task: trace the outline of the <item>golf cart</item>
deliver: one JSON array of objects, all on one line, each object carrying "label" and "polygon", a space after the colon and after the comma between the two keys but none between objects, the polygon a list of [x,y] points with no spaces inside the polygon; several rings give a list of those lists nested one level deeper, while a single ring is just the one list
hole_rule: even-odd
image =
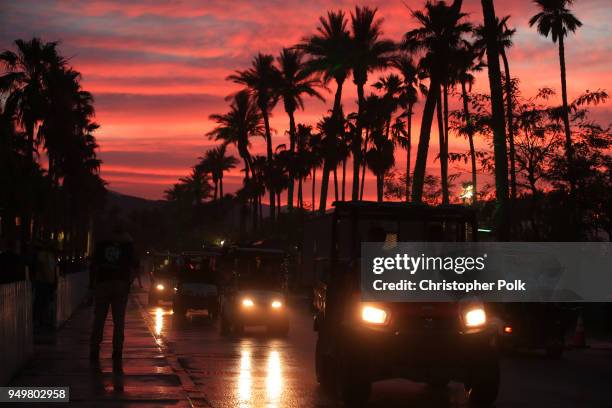
[{"label": "golf cart", "polygon": [[151,307],[157,305],[160,300],[165,301],[172,301],[174,297],[176,284],[176,277],[179,266],[179,255],[168,253],[155,253],[151,255],[152,261],[152,268],[149,273],[150,286],[149,288],[148,303]]},{"label": "golf cart", "polygon": [[[360,278],[359,263],[361,242],[375,241],[388,243],[404,241],[430,242],[475,240],[477,228],[475,212],[467,207],[452,205],[433,207],[421,204],[360,202],[336,202],[331,212],[305,226],[303,247],[305,264],[313,266],[312,274],[316,280],[313,303],[315,311],[314,329],[318,334],[315,357],[316,376],[320,384],[341,399],[348,406],[363,404],[368,401],[372,382],[394,378],[404,378],[438,387],[445,386],[451,380],[463,382],[470,402],[485,405],[493,403],[497,395],[499,383],[499,364],[495,331],[487,320],[487,307],[481,303],[466,309],[462,303],[426,302],[387,302],[365,303],[360,300]],[[372,239],[370,231],[382,232],[382,239]],[[479,318],[475,325],[468,322],[470,313]]]},{"label": "golf cart", "polygon": [[275,249],[253,248],[233,248],[229,256],[233,259],[234,267],[234,272],[221,297],[221,330],[224,335],[232,332],[241,334],[246,326],[265,326],[272,335],[287,336],[289,329],[289,321],[286,303],[287,278],[286,261],[286,255],[284,251]]},{"label": "golf cart", "polygon": [[209,319],[214,320],[217,318],[219,309],[219,293],[218,291],[219,279],[216,266],[216,260],[220,255],[220,251],[215,249],[210,249],[202,251],[184,252],[181,255],[181,267],[177,277],[177,288],[173,304],[173,308],[174,314],[177,319],[182,320],[186,317],[188,310],[205,310]]}]

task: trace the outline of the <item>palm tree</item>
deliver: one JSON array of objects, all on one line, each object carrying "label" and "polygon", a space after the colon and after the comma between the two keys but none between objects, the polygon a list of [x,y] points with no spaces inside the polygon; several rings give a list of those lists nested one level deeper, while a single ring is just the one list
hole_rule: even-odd
[{"label": "palm tree", "polygon": [[211,139],[220,140],[225,144],[232,144],[236,146],[238,153],[244,162],[245,180],[249,179],[250,172],[252,172],[252,162],[249,150],[250,144],[250,137],[257,136],[265,136],[264,129],[262,122],[262,116],[249,94],[247,91],[241,91],[234,95],[229,112],[225,114],[213,114],[209,116],[210,120],[216,122],[217,126],[206,135]]},{"label": "palm tree", "polygon": [[56,50],[57,42],[44,42],[35,37],[28,41],[20,39],[15,41],[16,51],[6,50],[0,53],[0,64],[4,65],[6,72],[0,79],[0,93],[8,94],[6,102],[6,107],[14,107],[27,136],[29,150],[28,155],[33,161],[37,140],[37,126],[42,120],[48,105],[45,95],[47,86],[44,74],[52,68],[64,66],[65,62]]},{"label": "palm tree", "polygon": [[296,132],[296,152],[294,156],[294,174],[298,181],[298,188],[297,197],[298,207],[303,210],[303,180],[309,176],[310,172],[310,161],[308,147],[309,142],[312,136],[312,127],[302,124],[298,124]]},{"label": "palm tree", "polygon": [[[498,42],[499,51],[504,65],[505,80],[504,81],[506,97],[506,105],[507,127],[509,147],[510,173],[510,194],[512,201],[516,200],[517,191],[516,186],[516,174],[515,153],[514,132],[513,105],[513,97],[512,82],[507,55],[505,50],[513,46],[512,36],[516,33],[516,29],[508,29],[508,22],[510,16],[505,16],[500,20],[496,18],[496,31]],[[475,46],[481,50],[481,55],[485,55],[486,47],[485,31],[484,26],[480,25],[475,30],[477,38]]]},{"label": "palm tree", "polygon": [[316,177],[316,172],[317,168],[321,166],[324,161],[322,151],[322,138],[320,134],[312,134],[308,142],[308,161],[310,169],[312,173],[312,198],[311,209],[314,213],[316,206],[315,206]]},{"label": "palm tree", "polygon": [[205,172],[210,173],[214,184],[214,201],[218,197],[222,200],[224,196],[223,189],[223,178],[224,172],[236,167],[238,160],[232,155],[226,156],[227,144],[224,144],[208,150],[202,158],[199,165]]},{"label": "palm tree", "polygon": [[496,196],[496,212],[495,216],[497,229],[497,237],[501,242],[508,239],[509,216],[508,211],[508,176],[505,129],[503,94],[501,79],[501,72],[499,64],[499,46],[497,32],[496,18],[494,9],[493,0],[481,0],[483,10],[487,55],[488,74],[491,98],[492,121],[495,170]]},{"label": "palm tree", "polygon": [[357,87],[358,97],[358,111],[356,131],[352,145],[353,157],[353,183],[352,200],[358,200],[359,190],[359,173],[362,150],[363,110],[365,102],[364,88],[369,72],[386,68],[392,63],[396,46],[391,40],[381,39],[382,33],[381,27],[383,20],[376,18],[377,9],[356,6],[354,13],[351,13],[351,65],[353,73],[353,81]]},{"label": "palm tree", "polygon": [[[226,78],[232,81],[244,85],[251,94],[260,110],[264,122],[267,151],[267,158],[270,165],[272,165],[273,157],[273,153],[271,131],[269,120],[271,112],[278,100],[278,95],[277,90],[279,82],[280,76],[278,69],[274,66],[274,56],[260,53],[253,59],[251,67],[248,70],[238,71]],[[271,212],[270,217],[274,221],[275,209],[275,191],[269,191]]]},{"label": "palm tree", "polygon": [[[424,11],[413,11],[412,15],[421,26],[406,33],[401,47],[410,52],[422,52],[423,56],[419,63],[419,67],[429,78],[429,89],[424,107],[413,179],[412,194],[412,200],[419,203],[422,198],[426,164],[432,123],[436,104],[440,102],[440,86],[447,82],[450,71],[450,59],[455,49],[462,43],[464,35],[471,32],[471,24],[462,21],[466,14],[460,12],[461,0],[455,0],[451,6],[447,6],[444,1],[434,3],[427,1]],[[444,142],[440,147],[442,153],[444,148]]]},{"label": "palm tree", "polygon": [[[312,77],[312,71],[308,70],[302,59],[302,53],[295,49],[284,48],[276,59],[279,66],[280,78],[277,91],[282,99],[284,104],[285,111],[289,117],[289,130],[290,144],[289,151],[291,154],[295,153],[296,135],[295,112],[297,108],[304,110],[303,95],[312,96],[324,101],[324,99],[314,87],[321,85],[319,80]],[[294,172],[290,167],[289,172],[288,196],[287,203],[288,211],[292,211],[293,205],[294,177]]]},{"label": "palm tree", "polygon": [[477,177],[476,154],[474,142],[475,127],[469,110],[470,98],[468,91],[472,86],[475,80],[472,72],[481,70],[483,66],[480,53],[481,47],[466,42],[463,47],[457,55],[456,67],[457,69],[457,79],[461,87],[461,97],[463,105],[463,118],[466,124],[460,132],[465,134],[468,139],[470,154],[472,181],[471,183],[473,194],[472,204],[476,205],[478,192],[477,185]]},{"label": "palm tree", "polygon": [[562,100],[563,108],[562,115],[565,131],[565,142],[566,158],[568,165],[568,173],[572,195],[575,188],[575,182],[573,174],[573,151],[569,118],[569,111],[567,93],[564,37],[570,32],[574,32],[583,24],[572,13],[568,6],[572,5],[573,0],[533,0],[541,10],[529,20],[529,26],[537,25],[537,31],[542,35],[546,37],[550,34],[553,42],[558,42],[558,46],[561,80]]},{"label": "palm tree", "polygon": [[405,117],[407,121],[405,127],[407,132],[398,131],[404,127],[400,126],[395,133],[395,140],[407,151],[406,164],[406,202],[410,202],[411,166],[411,147],[412,131],[411,133],[413,109],[418,99],[418,88],[420,87],[417,68],[410,56],[403,54],[398,57],[394,64],[401,74],[403,83],[402,90],[399,100],[400,106],[404,109],[404,113],[400,116]]},{"label": "palm tree", "polygon": [[[350,33],[347,28],[347,20],[343,11],[329,11],[326,17],[319,17],[318,33],[304,39],[297,47],[305,52],[309,57],[307,64],[307,69],[321,74],[323,82],[327,83],[332,79],[337,83],[331,117],[339,121],[341,113],[341,101],[343,85],[351,69],[351,61],[350,57],[351,45]],[[331,163],[324,163],[320,200],[320,211],[325,212],[329,179],[329,173],[332,168]]]}]

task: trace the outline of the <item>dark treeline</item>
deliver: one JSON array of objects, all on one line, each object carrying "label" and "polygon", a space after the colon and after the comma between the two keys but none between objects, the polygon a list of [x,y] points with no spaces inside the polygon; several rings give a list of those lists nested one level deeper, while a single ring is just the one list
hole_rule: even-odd
[{"label": "dark treeline", "polygon": [[106,185],[99,175],[101,161],[97,157],[98,146],[93,133],[100,127],[94,120],[94,101],[92,95],[81,87],[81,74],[74,70],[59,52],[57,43],[34,38],[30,40],[15,40],[14,49],[3,51],[0,55],[0,64],[3,70],[0,79],[0,196],[1,237],[4,243],[23,253],[25,244],[35,243],[53,246],[72,259],[86,255],[91,245],[94,215],[102,208]]},{"label": "dark treeline", "polygon": [[[276,56],[258,53],[248,68],[236,71],[226,79],[244,86],[243,90],[227,97],[231,105],[226,113],[209,116],[216,126],[207,136],[221,143],[193,167],[192,174],[167,191],[168,200],[192,207],[223,196],[222,173],[241,163],[244,175],[243,187],[234,194],[232,203],[241,206],[243,236],[248,214],[252,231],[288,230],[279,225],[294,225],[295,220],[310,211],[324,213],[332,200],[362,200],[367,171],[375,176],[377,201],[398,200],[436,204],[463,202],[481,209],[483,223],[493,226],[497,239],[552,240],[612,239],[610,198],[611,185],[610,129],[589,119],[589,107],[607,101],[606,90],[588,91],[571,100],[567,94],[565,52],[567,38],[582,25],[570,9],[572,0],[536,0],[530,25],[558,46],[561,84],[561,106],[548,103],[556,91],[547,88],[530,97],[520,94],[520,78],[512,77],[507,50],[514,45],[510,16],[496,17],[492,0],[482,0],[482,24],[471,20],[461,11],[462,2],[425,2],[423,9],[411,11],[412,25],[398,42],[384,37],[382,20],[374,8],[357,7],[349,13],[337,9],[320,17],[315,33],[284,49]],[[334,94],[328,113],[314,126],[299,123],[299,111],[304,109],[305,97],[321,98],[325,89]],[[275,146],[268,119],[278,105],[287,114],[289,143]],[[437,125],[439,174],[425,174],[432,126]],[[351,78],[358,91],[357,111],[345,112],[340,99]],[[487,71],[490,92],[482,94],[472,92],[476,72]],[[263,157],[250,153],[251,138],[264,137],[267,151]],[[466,151],[449,152],[449,137],[466,138]],[[414,135],[412,128],[416,103],[422,103],[420,135]],[[397,169],[394,162],[398,154],[406,154],[406,168]],[[460,194],[453,195],[453,188],[463,173],[470,178],[461,184]],[[495,185],[479,184],[479,175],[492,174]],[[269,198],[269,220],[263,220],[262,198]],[[226,145],[234,146],[241,160],[226,154]],[[476,138],[487,141],[488,149],[476,150]],[[303,182],[309,178],[312,191],[305,191]],[[449,108],[453,100],[459,102],[460,110]],[[347,173],[352,175],[352,184],[347,187]],[[280,211],[285,196],[286,211]]]},{"label": "dark treeline", "polygon": [[[141,236],[178,248],[221,239],[243,240],[271,237],[297,243],[300,223],[311,213],[324,213],[333,201],[363,199],[368,174],[374,175],[376,199],[435,204],[462,203],[479,208],[482,225],[491,226],[498,240],[561,240],[612,239],[612,168],[610,127],[593,122],[588,110],[609,97],[603,88],[568,96],[565,51],[572,34],[583,25],[572,12],[570,0],[535,0],[530,25],[558,47],[561,106],[551,102],[556,90],[543,88],[535,95],[522,95],[520,78],[513,77],[508,52],[516,32],[510,16],[496,17],[493,0],[482,0],[482,17],[462,13],[462,2],[427,1],[421,9],[406,10],[406,32],[399,40],[384,37],[384,22],[376,9],[368,7],[327,11],[298,44],[289,44],[276,55],[257,53],[248,67],[229,73],[227,80],[243,87],[228,97],[228,110],[209,116],[215,127],[205,135],[219,145],[203,153],[189,174],[166,191],[166,206],[136,213],[131,221]],[[84,232],[104,190],[98,172],[91,96],[79,87],[79,76],[57,52],[55,43],[17,41],[16,50],[3,52],[2,98],[2,232],[16,237],[19,223],[23,235],[69,236],[75,243]],[[312,97],[326,102],[325,93],[330,91],[329,110],[314,125],[300,122],[300,115]],[[277,131],[270,128],[270,116],[281,111],[286,115],[288,143],[275,143]],[[224,187],[224,175],[234,167],[242,170],[243,186],[230,195]],[[426,173],[433,127],[438,136],[436,158],[438,174]],[[342,104],[342,94],[351,85],[357,89],[356,110],[349,113]],[[464,151],[448,151],[451,136],[465,140]],[[251,141],[260,137],[266,142],[262,156],[251,151]],[[477,77],[489,78],[482,94],[472,91]],[[406,167],[395,165],[399,156],[405,157]],[[420,118],[419,135],[412,130]],[[228,153],[231,145],[238,157]]]}]

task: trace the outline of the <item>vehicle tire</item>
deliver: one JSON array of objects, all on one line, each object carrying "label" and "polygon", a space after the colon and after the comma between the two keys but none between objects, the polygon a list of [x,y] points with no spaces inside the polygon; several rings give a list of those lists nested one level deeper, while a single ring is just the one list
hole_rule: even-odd
[{"label": "vehicle tire", "polygon": [[222,314],[221,319],[220,326],[221,330],[221,334],[225,336],[225,335],[229,335],[231,332],[231,325],[226,316]]},{"label": "vehicle tire", "polygon": [[466,390],[468,393],[468,401],[471,406],[480,407],[489,407],[493,405],[497,397],[499,388],[500,376],[499,362],[496,356],[484,365],[476,372],[472,374],[470,382],[466,384]]},{"label": "vehicle tire", "polygon": [[334,389],[334,377],[333,366],[332,361],[330,356],[325,354],[320,336],[319,335],[316,342],[315,351],[315,370],[317,382],[320,384],[323,389],[330,391]]},{"label": "vehicle tire", "polygon": [[173,314],[178,321],[183,323],[186,319],[186,313],[187,311],[180,300],[181,299],[175,299],[173,302]]},{"label": "vehicle tire", "polygon": [[336,360],[336,365],[334,369],[335,373],[335,378],[336,396],[348,407],[360,407],[366,405],[370,397],[372,382],[363,375],[364,370],[355,363],[356,359],[346,353],[342,353]]}]

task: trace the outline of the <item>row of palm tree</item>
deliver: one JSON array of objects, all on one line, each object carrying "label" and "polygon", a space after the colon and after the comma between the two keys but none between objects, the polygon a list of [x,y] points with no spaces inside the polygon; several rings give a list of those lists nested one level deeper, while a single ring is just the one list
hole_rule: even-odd
[{"label": "row of palm tree", "polygon": [[[417,25],[396,42],[383,37],[382,22],[375,8],[357,6],[350,14],[341,11],[330,11],[320,18],[316,32],[290,48],[284,48],[277,57],[260,53],[254,57],[250,67],[228,76],[229,80],[245,87],[230,97],[230,111],[209,116],[217,125],[207,137],[235,146],[244,164],[244,196],[254,207],[261,206],[262,193],[268,192],[272,220],[280,211],[280,192],[287,188],[287,211],[293,211],[296,182],[298,187],[297,206],[304,207],[302,184],[305,177],[311,177],[313,193],[311,208],[315,209],[316,170],[322,167],[318,210],[325,212],[332,178],[335,199],[346,199],[345,190],[346,165],[350,157],[353,163],[351,200],[363,199],[366,169],[370,169],[376,179],[377,199],[382,202],[385,176],[394,168],[396,145],[406,150],[405,201],[422,202],[431,130],[435,116],[438,128],[441,194],[442,204],[450,203],[449,172],[449,99],[457,95],[463,106],[461,132],[468,140],[474,203],[479,195],[477,178],[479,153],[475,149],[478,121],[485,122],[493,136],[494,166],[499,224],[508,223],[508,202],[517,198],[517,170],[515,146],[516,123],[513,93],[516,82],[511,76],[507,53],[516,30],[509,26],[509,16],[496,18],[492,0],[482,0],[484,24],[475,27],[461,10],[462,0],[454,0],[452,4],[441,1],[427,1],[423,9],[410,12]],[[535,0],[541,11],[529,21],[544,36],[551,34],[554,42],[559,42],[562,88],[562,108],[566,139],[566,158],[571,170],[572,147],[567,98],[563,38],[581,25],[568,8],[572,0]],[[324,100],[320,92],[333,82],[335,86],[333,103],[329,112],[314,127],[296,124],[296,111],[304,109],[304,96]],[[475,72],[488,69],[491,108],[486,121],[470,112]],[[289,146],[274,147],[269,116],[281,100],[289,119]],[[415,164],[412,170],[412,118],[421,93],[424,100]],[[344,115],[342,92],[350,76],[357,90],[357,111]],[[264,136],[266,143],[265,165],[259,157],[256,165],[250,150],[250,138]],[[386,71],[373,84],[373,93],[366,93],[369,75],[376,71]],[[503,63],[503,77],[499,58]]]},{"label": "row of palm tree", "polygon": [[[6,195],[0,204],[2,210],[3,232],[16,233],[17,223],[22,225],[21,237],[25,239],[57,237],[60,230],[74,248],[84,246],[94,210],[99,207],[104,190],[104,183],[99,175],[101,161],[97,156],[98,145],[94,133],[100,127],[94,120],[95,113],[93,96],[82,88],[80,73],[71,68],[59,52],[56,42],[44,42],[37,37],[30,40],[15,40],[15,50],[5,50],[0,55],[0,64],[5,68],[0,78],[0,92],[2,103],[0,113],[3,164],[13,168],[32,168],[36,177],[32,178],[23,174],[3,180],[3,190],[16,192],[17,197],[27,197],[26,201]],[[12,174],[13,170],[2,173]],[[44,152],[46,160],[41,157]]]}]

